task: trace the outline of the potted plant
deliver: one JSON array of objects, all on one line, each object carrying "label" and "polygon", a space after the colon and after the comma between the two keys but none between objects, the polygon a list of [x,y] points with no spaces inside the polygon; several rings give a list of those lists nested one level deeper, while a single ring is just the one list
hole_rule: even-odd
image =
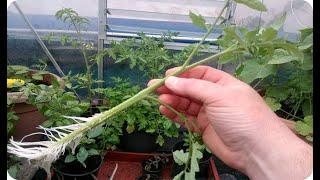
[{"label": "potted plant", "polygon": [[95,179],[94,175],[99,169],[103,162],[103,158],[97,149],[95,138],[101,134],[102,130],[97,128],[88,132],[86,136],[81,140],[80,144],[73,153],[70,148],[52,164],[52,168],[54,169],[56,176],[60,176],[65,179],[67,178],[88,179]]},{"label": "potted plant", "polygon": [[143,161],[142,164],[143,172],[146,174],[155,174],[159,176],[160,178],[163,169],[168,161],[169,161],[168,158],[160,156],[154,155],[153,157]]},{"label": "potted plant", "polygon": [[[210,159],[212,156],[211,152],[208,152],[208,150],[204,150],[206,151],[203,151],[203,156],[199,161],[198,163],[199,167],[199,172],[196,172],[195,177],[198,178],[208,178],[208,171],[210,167]],[[181,150],[185,152],[188,151],[188,144],[184,141],[179,141],[174,145],[172,149],[172,153],[176,152],[181,151]],[[181,165],[177,164],[179,163],[174,162],[171,171],[171,177],[174,177],[184,170],[185,166]]]},{"label": "potted plant", "polygon": [[[24,66],[7,66],[7,106],[8,128],[8,132],[10,136],[12,133],[14,140],[21,140],[25,135],[33,133],[37,131],[36,127],[45,121],[45,117],[41,114],[35,106],[30,104],[28,99],[29,94],[26,94],[24,90],[29,84],[45,86],[49,88],[64,88],[64,82],[61,78],[54,74],[50,73],[46,71],[39,71],[30,69]],[[34,141],[39,140],[39,136],[34,136],[29,138],[29,141]]]}]

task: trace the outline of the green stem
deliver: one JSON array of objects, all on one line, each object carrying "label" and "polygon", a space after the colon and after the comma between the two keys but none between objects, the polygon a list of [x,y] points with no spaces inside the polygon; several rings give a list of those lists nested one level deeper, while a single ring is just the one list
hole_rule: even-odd
[{"label": "green stem", "polygon": [[193,147],[193,135],[191,130],[188,124],[188,120],[186,116],[183,114],[179,112],[172,107],[166,103],[163,102],[158,99],[151,96],[148,96],[146,97],[154,101],[155,101],[164,106],[170,110],[174,113],[185,123],[185,127],[186,127],[188,131],[189,145],[189,150],[187,163],[186,163],[184,171],[187,172],[187,170],[189,166],[191,159]]},{"label": "green stem", "polygon": [[186,67],[190,62],[192,58],[198,50],[205,40],[212,32],[213,30],[216,26],[220,18],[227,7],[229,3],[230,0],[227,0],[227,1],[224,6],[220,12],[218,16],[215,20],[213,24],[208,28],[207,32],[203,37],[201,40],[193,50],[187,59],[184,63],[182,67]]},{"label": "green stem", "polygon": [[71,21],[71,23],[74,27],[76,31],[77,36],[80,43],[82,55],[83,55],[86,67],[86,76],[88,80],[87,91],[88,89],[88,100],[91,106],[92,100],[92,96],[93,96],[91,91],[92,87],[92,76],[90,67],[89,62],[87,55],[86,49],[84,48],[83,43],[84,42],[81,35],[80,24],[78,28],[76,23],[72,17],[70,14],[69,17]]},{"label": "green stem", "polygon": [[[298,119],[303,120],[303,119],[296,116],[282,109],[278,109],[281,111],[287,114],[288,115]],[[287,119],[287,118],[286,117],[286,119]]]}]

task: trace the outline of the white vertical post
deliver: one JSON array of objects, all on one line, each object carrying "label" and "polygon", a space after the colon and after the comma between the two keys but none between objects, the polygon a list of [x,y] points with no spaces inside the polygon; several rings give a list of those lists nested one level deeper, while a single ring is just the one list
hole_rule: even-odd
[{"label": "white vertical post", "polygon": [[[101,52],[104,48],[104,40],[106,40],[107,30],[106,25],[107,19],[107,15],[106,11],[107,7],[107,0],[99,0],[98,15],[98,53]],[[104,71],[103,67],[104,67],[103,59],[101,59],[98,64],[98,80],[103,80],[104,78]],[[102,88],[104,83],[99,83],[99,87],[101,87]]]}]

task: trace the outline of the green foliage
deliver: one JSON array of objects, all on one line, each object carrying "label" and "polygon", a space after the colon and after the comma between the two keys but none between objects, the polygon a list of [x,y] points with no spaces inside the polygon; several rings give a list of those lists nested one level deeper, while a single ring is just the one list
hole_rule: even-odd
[{"label": "green foliage", "polygon": [[184,176],[184,179],[195,179],[195,177],[196,173],[200,171],[199,164],[199,160],[203,157],[203,153],[205,150],[205,146],[202,141],[200,135],[193,133],[188,132],[190,134],[186,134],[185,145],[189,146],[188,147],[187,151],[181,150],[177,150],[173,152],[173,156],[175,163],[176,163],[181,166],[184,165],[185,169],[175,176],[174,179],[179,180]]},{"label": "green foliage", "polygon": [[281,17],[277,19],[272,23],[270,27],[271,27],[276,30],[278,31],[281,27],[283,27],[285,21],[287,16],[286,11]]},{"label": "green foliage", "polygon": [[[148,133],[154,133],[158,135],[156,141],[159,145],[163,145],[164,141],[164,137],[178,137],[178,131],[177,126],[168,119],[161,115],[158,109],[158,104],[155,102],[151,102],[146,100],[142,100],[142,101],[134,105],[130,108],[120,113],[113,118],[115,121],[120,123],[117,125],[109,125],[109,126],[118,128],[114,134],[118,135],[122,133],[121,128],[124,122],[126,122],[126,129],[128,133],[132,133],[134,131],[144,131]],[[108,100],[108,108],[112,108],[125,100],[131,97],[142,89],[136,85],[132,85],[129,81],[120,78],[114,77],[112,79],[113,87],[106,88],[104,92],[105,96]],[[112,137],[114,138],[114,142],[118,142],[118,138]]]},{"label": "green foliage", "polygon": [[21,158],[20,158],[16,156],[10,155],[11,156],[7,156],[7,167],[9,175],[13,178],[17,179],[17,177],[18,173],[22,166],[20,160],[21,162]]},{"label": "green foliage", "polygon": [[280,109],[281,107],[281,105],[276,99],[268,97],[265,97],[264,99],[267,104],[271,109],[272,111],[276,111]]},{"label": "green foliage", "polygon": [[19,120],[19,118],[13,110],[14,104],[13,104],[11,99],[7,96],[7,135],[10,136],[13,134],[14,130],[14,126]]},{"label": "green foliage", "polygon": [[37,71],[30,69],[29,68],[25,66],[15,65],[9,65],[11,66],[7,66],[7,78],[10,79],[20,79],[24,81],[26,83],[31,83],[40,84],[43,79],[43,75],[46,74],[50,73],[49,72],[41,70],[37,70]]},{"label": "green foliage", "polygon": [[235,0],[235,2],[246,5],[247,6],[253,9],[260,11],[267,11],[267,9],[263,3],[259,0]]},{"label": "green foliage", "polygon": [[104,128],[101,135],[96,138],[100,141],[98,141],[98,148],[102,150],[114,150],[118,147],[115,147],[120,143],[120,139],[119,137],[122,133],[122,127],[123,123],[120,119],[116,118],[112,118],[103,128]]},{"label": "green foliage", "polygon": [[115,63],[122,63],[128,61],[130,68],[137,68],[144,73],[144,75],[150,79],[156,78],[163,77],[164,71],[171,67],[179,65],[189,56],[192,50],[192,46],[186,48],[180,52],[176,52],[170,51],[164,48],[164,41],[172,41],[172,33],[164,34],[161,38],[157,39],[147,36],[143,33],[139,33],[139,38],[132,38],[123,40],[120,42],[111,42],[111,49],[108,50],[108,54],[111,58],[115,60]]},{"label": "green foliage", "polygon": [[[99,126],[95,128],[90,130],[82,139],[79,146],[76,149],[74,154],[73,155],[71,149],[68,149],[67,154],[67,155],[64,160],[65,163],[70,163],[76,160],[80,163],[86,168],[86,166],[85,162],[89,157],[93,156],[100,155],[100,152],[99,147],[97,144],[97,137],[98,137],[102,134],[104,129],[103,128],[102,126]],[[105,149],[100,149],[103,150]]]},{"label": "green foliage", "polygon": [[199,15],[194,14],[193,12],[189,11],[189,16],[191,19],[193,24],[200,28],[205,29],[207,28],[205,23],[206,23],[204,18],[199,14]]},{"label": "green foliage", "polygon": [[52,87],[45,85],[36,85],[29,82],[23,89],[24,94],[28,97],[27,103],[34,105],[46,118],[46,121],[41,126],[48,127],[52,127],[56,126],[69,125],[74,123],[73,120],[63,117],[64,116],[79,116],[85,113],[89,107],[89,103],[80,102],[75,95],[71,92],[66,92],[58,87]]},{"label": "green foliage", "polygon": [[72,75],[70,71],[67,77],[63,77],[67,82],[66,87],[73,90],[86,88],[88,93],[87,101],[91,103],[92,102],[96,92],[94,87],[97,83],[101,83],[104,81],[98,81],[93,79],[93,67],[99,63],[99,61],[103,60],[104,56],[106,55],[106,51],[102,51],[91,56],[90,57],[88,51],[94,49],[94,43],[90,42],[85,42],[82,36],[82,32],[87,29],[86,27],[89,23],[89,19],[79,15],[76,11],[70,8],[64,8],[57,11],[55,15],[56,18],[72,27],[76,31],[77,37],[76,39],[71,39],[69,35],[65,35],[65,34],[60,37],[60,41],[62,45],[71,44],[72,47],[80,49],[83,56],[86,68],[85,74],[80,74]]},{"label": "green foliage", "polygon": [[312,109],[313,86],[312,82],[313,66],[313,57],[312,53],[313,49],[313,33],[312,29],[301,30],[301,36],[299,42],[289,42],[282,38],[277,36],[277,30],[282,26],[286,16],[284,15],[269,28],[249,30],[245,28],[232,27],[228,27],[224,29],[225,35],[216,42],[224,49],[233,45],[241,49],[235,53],[223,55],[218,62],[222,64],[229,62],[239,62],[235,75],[246,83],[256,83],[252,85],[266,90],[265,100],[272,110],[287,114],[282,118],[297,120],[301,120],[306,116],[312,114]]},{"label": "green foliage", "polygon": [[14,131],[14,126],[19,120],[19,118],[14,111],[11,111],[7,112],[7,132],[8,136],[12,135]]},{"label": "green foliage", "polygon": [[241,72],[238,76],[240,79],[248,83],[250,83],[256,79],[259,78],[264,78],[275,73],[275,66],[267,64],[265,64],[262,62],[259,63],[257,60],[249,60],[242,63],[243,68],[242,68]]},{"label": "green foliage", "polygon": [[79,15],[76,11],[71,8],[64,8],[62,9],[57,11],[55,15],[55,17],[59,20],[60,20],[65,23],[72,24],[74,27],[76,31],[80,31],[85,25],[89,24],[89,20],[87,18],[79,16]]},{"label": "green foliage", "polygon": [[184,150],[177,150],[173,152],[173,157],[175,162],[179,165],[187,164],[188,158],[188,152],[184,152]]},{"label": "green foliage", "polygon": [[295,130],[301,135],[303,136],[309,141],[313,142],[313,116],[311,115],[309,116],[304,117],[303,121],[298,121],[295,126]]},{"label": "green foliage", "polygon": [[50,32],[50,33],[44,36],[43,39],[45,40],[50,44],[53,39],[55,38],[55,34],[52,32]]}]

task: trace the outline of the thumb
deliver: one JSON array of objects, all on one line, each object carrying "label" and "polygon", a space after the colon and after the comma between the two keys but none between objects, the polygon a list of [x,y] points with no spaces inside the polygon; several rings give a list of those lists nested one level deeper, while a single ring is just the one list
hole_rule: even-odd
[{"label": "thumb", "polygon": [[203,103],[207,103],[214,100],[218,90],[219,90],[220,86],[214,83],[208,81],[197,79],[189,78],[191,79],[184,78],[180,78],[172,76],[165,81],[165,83],[166,87],[170,89],[173,93],[186,97],[192,98],[202,102]]}]

